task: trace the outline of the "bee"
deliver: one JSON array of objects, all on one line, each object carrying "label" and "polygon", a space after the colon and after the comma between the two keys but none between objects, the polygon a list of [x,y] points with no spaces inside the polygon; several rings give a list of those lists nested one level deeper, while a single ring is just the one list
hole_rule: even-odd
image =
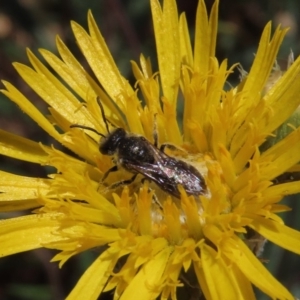
[{"label": "bee", "polygon": [[144,137],[136,134],[129,133],[122,128],[116,128],[112,131],[109,130],[108,120],[105,115],[103,106],[98,98],[97,100],[101,111],[102,117],[107,131],[107,135],[102,134],[93,128],[82,125],[74,124],[69,127],[74,128],[79,128],[92,131],[101,136],[99,147],[100,153],[104,155],[113,156],[115,165],[104,173],[102,180],[103,183],[110,173],[118,171],[121,167],[134,175],[129,179],[117,182],[112,185],[111,188],[116,188],[122,185],[127,185],[132,183],[136,178],[138,174],[142,175],[144,180],[148,180],[154,182],[159,188],[177,198],[180,198],[180,192],[177,185],[182,186],[188,195],[198,196],[206,193],[207,189],[205,181],[203,177],[195,167],[179,159],[167,155],[164,150],[167,145],[165,143],[158,149],[158,138],[156,132],[154,135],[154,145]]}]

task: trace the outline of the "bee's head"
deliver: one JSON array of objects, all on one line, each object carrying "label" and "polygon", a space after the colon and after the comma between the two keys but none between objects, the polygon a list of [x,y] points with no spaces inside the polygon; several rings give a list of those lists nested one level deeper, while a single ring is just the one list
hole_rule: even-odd
[{"label": "bee's head", "polygon": [[112,132],[107,135],[108,136],[103,136],[100,141],[99,151],[104,155],[111,155],[115,154],[118,148],[120,142],[126,135],[126,131],[122,128],[117,128]]}]

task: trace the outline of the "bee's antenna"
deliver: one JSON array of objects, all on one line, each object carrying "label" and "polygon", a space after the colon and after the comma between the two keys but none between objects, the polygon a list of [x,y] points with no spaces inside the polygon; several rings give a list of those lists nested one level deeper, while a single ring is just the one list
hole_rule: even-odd
[{"label": "bee's antenna", "polygon": [[101,136],[105,138],[105,135],[99,132],[93,128],[87,126],[75,124],[70,125],[70,128],[80,128],[92,131]]},{"label": "bee's antenna", "polygon": [[101,102],[100,103],[100,99],[101,98],[97,97],[97,101],[100,108],[102,117],[103,119],[108,133],[110,133],[108,124],[108,120],[106,118],[103,106]]}]

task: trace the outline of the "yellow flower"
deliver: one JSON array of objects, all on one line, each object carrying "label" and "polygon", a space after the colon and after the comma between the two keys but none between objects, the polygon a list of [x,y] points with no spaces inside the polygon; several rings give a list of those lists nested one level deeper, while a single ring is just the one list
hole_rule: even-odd
[{"label": "yellow flower", "polygon": [[[288,250],[300,254],[300,232],[285,226],[278,213],[289,209],[279,203],[284,196],[300,192],[300,181],[275,184],[275,179],[286,172],[300,171],[300,128],[292,127],[291,133],[266,148],[264,143],[296,110],[300,103],[300,58],[293,62],[286,72],[270,83],[277,53],[286,32],[278,27],[272,36],[270,22],[265,28],[251,69],[238,86],[225,90],[227,78],[236,66],[228,67],[226,60],[219,63],[215,56],[217,28],[218,2],[214,4],[209,17],[203,0],[199,2],[196,18],[194,48],[191,44],[185,15],[178,16],[175,0],[165,0],[162,8],[157,0],[151,0],[159,69],[158,73],[152,71],[150,60],[141,55],[140,66],[132,61],[132,67],[137,83],[133,88],[119,72],[91,14],[88,15],[89,34],[77,24],[71,23],[76,41],[94,73],[95,78],[86,72],[58,37],[57,44],[60,58],[45,50],[40,51],[45,60],[62,79],[64,84],[30,51],[27,53],[33,68],[17,63],[13,64],[21,77],[50,107],[51,116],[47,118],[9,82],[3,82],[7,90],[1,90],[51,136],[75,154],[70,155],[52,146],[42,145],[0,130],[0,154],[31,162],[55,167],[57,171],[46,179],[20,176],[1,171],[0,198],[2,212],[35,208],[32,214],[0,221],[1,256],[43,247],[61,250],[52,260],[60,262],[60,266],[72,256],[92,248],[104,246],[100,255],[86,271],[67,299],[96,299],[101,292],[114,290],[114,299],[154,299],[160,295],[162,299],[175,298],[183,285],[204,294],[205,299],[255,299],[252,284],[275,299],[294,299],[290,292],[271,275],[257,256],[265,238]],[[157,129],[159,145],[166,143],[165,153],[196,168],[204,178],[207,189],[200,195],[189,195],[182,185],[175,186],[180,192],[180,198],[162,190],[163,184],[142,180],[142,173],[130,184],[112,188],[114,183],[131,178],[133,174],[122,169],[110,173],[102,183],[102,177],[119,159],[99,152],[99,136],[95,133],[109,134],[98,103],[104,107],[110,133],[116,127],[144,137],[154,144],[153,130]],[[178,123],[176,113],[180,92],[183,99],[184,109],[182,130]],[[161,167],[158,160],[151,167]],[[84,126],[95,130],[83,130]]]}]

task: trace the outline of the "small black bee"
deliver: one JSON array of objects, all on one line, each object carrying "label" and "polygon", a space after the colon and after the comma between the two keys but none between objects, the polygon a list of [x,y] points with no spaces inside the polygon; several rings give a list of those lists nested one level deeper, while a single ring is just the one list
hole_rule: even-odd
[{"label": "small black bee", "polygon": [[106,119],[103,107],[98,98],[98,103],[100,107],[102,116],[108,133],[107,135],[98,132],[94,129],[90,127],[75,124],[70,126],[72,128],[80,128],[92,131],[96,133],[102,137],[100,141],[99,151],[104,155],[114,156],[114,161],[116,165],[109,169],[103,176],[102,181],[104,181],[110,173],[116,171],[121,167],[134,174],[130,179],[118,182],[112,185],[112,189],[122,185],[132,183],[138,174],[144,175],[144,178],[154,182],[163,190],[180,199],[180,193],[178,189],[178,185],[182,185],[188,195],[198,196],[204,194],[207,190],[204,178],[195,167],[181,160],[171,157],[164,152],[165,144],[158,148],[157,145],[157,133],[154,134],[154,145],[142,136],[128,133],[122,128],[117,128],[111,132],[109,131],[108,120]]}]

